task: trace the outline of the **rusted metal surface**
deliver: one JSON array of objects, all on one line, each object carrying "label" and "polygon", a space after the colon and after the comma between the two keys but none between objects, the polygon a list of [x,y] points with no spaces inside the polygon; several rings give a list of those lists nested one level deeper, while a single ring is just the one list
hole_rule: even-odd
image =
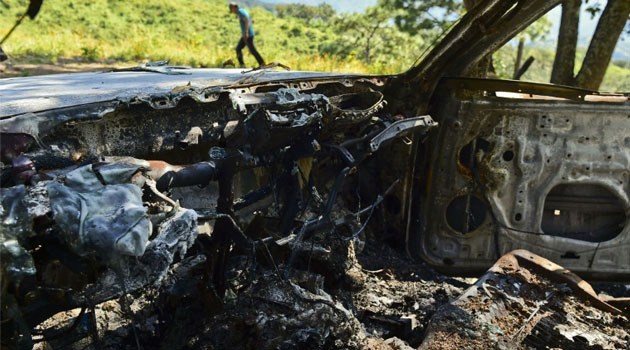
[{"label": "rusted metal surface", "polygon": [[[630,126],[630,102],[620,94],[613,102],[602,102],[494,97],[494,92],[519,90],[523,93],[542,94],[550,85],[539,85],[529,90],[530,85],[484,82],[478,85],[476,80],[465,79],[460,83],[454,79],[447,82],[441,96],[443,103],[433,114],[442,126],[429,142],[431,159],[426,163],[426,192],[417,199],[427,204],[416,214],[422,224],[409,228],[410,252],[447,271],[477,271],[485,269],[502,254],[516,248],[524,248],[562,264],[576,273],[596,279],[630,279],[630,257],[624,253],[630,243],[630,227],[626,225],[630,204],[629,190],[630,140],[626,132]],[[583,100],[582,91],[553,86],[549,94]]]}]

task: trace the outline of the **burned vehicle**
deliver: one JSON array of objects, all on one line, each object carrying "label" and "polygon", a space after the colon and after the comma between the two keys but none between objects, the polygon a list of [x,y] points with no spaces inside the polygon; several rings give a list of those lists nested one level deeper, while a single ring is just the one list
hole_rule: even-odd
[{"label": "burned vehicle", "polygon": [[[515,249],[526,249],[589,278],[630,281],[630,228],[627,224],[630,207],[630,96],[599,93],[561,86],[466,77],[480,62],[560,1],[486,1],[471,10],[420,63],[401,75],[376,76],[259,70],[192,69],[157,63],[118,71],[4,79],[0,83],[0,120],[2,173],[2,342],[8,346],[27,347],[67,335],[39,327],[58,312],[81,309],[66,331],[95,327],[95,306],[151,288],[170,309],[195,293],[212,313],[229,308],[239,290],[234,281],[247,286],[277,278],[287,294],[259,292],[277,304],[298,306],[315,314],[322,308],[336,310],[338,318],[322,317],[330,331],[300,330],[291,345],[314,339],[323,347],[342,347],[341,343],[327,342],[339,332],[359,332],[350,308],[326,296],[319,273],[327,270],[326,284],[342,279],[370,235],[405,249],[409,255],[447,273],[472,274],[486,271],[499,257]],[[246,325],[258,324],[260,318],[242,317]],[[231,270],[236,259],[243,267]],[[610,321],[618,327],[628,321]]]}]

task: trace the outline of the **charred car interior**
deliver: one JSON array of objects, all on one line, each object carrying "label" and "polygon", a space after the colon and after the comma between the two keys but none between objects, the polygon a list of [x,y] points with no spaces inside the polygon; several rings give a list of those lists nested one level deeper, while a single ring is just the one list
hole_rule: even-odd
[{"label": "charred car interior", "polygon": [[[556,85],[467,77],[486,57],[560,1],[487,0],[473,9],[415,66],[400,75],[376,76],[258,70],[189,69],[160,63],[127,70],[6,79],[0,83],[2,266],[2,347],[25,348],[47,344],[54,348],[120,348],[120,342],[146,348],[293,348],[297,347],[398,349],[515,348],[611,349],[627,347],[630,340],[629,299],[599,296],[583,278],[624,283],[630,282],[630,95],[607,94]],[[369,290],[388,281],[388,273],[407,277],[376,292]],[[405,252],[412,258],[393,262],[384,256],[390,251]],[[445,275],[482,275],[477,282]],[[405,316],[392,311],[393,305],[404,305]]]}]

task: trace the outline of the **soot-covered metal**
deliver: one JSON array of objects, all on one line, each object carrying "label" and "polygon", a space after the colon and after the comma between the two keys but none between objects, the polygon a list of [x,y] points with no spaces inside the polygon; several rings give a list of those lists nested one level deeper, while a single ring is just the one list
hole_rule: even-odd
[{"label": "soot-covered metal", "polygon": [[[320,73],[202,69],[146,64],[142,69],[7,79],[0,86],[2,310],[2,345],[11,348],[119,348],[133,343],[137,348],[342,348],[405,349],[412,346],[527,348],[545,344],[544,331],[558,347],[613,348],[628,341],[628,299],[629,289],[623,285],[597,287],[606,297],[545,258],[558,262],[585,277],[621,282],[630,280],[629,172],[630,160],[630,100],[626,94],[604,94],[561,86],[510,81],[445,77],[466,75],[486,55],[501,46],[560,1],[487,1],[473,8],[419,64],[401,75],[371,76]],[[498,263],[477,282],[460,276],[487,270],[498,259]],[[587,335],[576,334],[568,325],[569,318],[580,322]],[[506,327],[506,321],[520,319],[518,327]]]}]

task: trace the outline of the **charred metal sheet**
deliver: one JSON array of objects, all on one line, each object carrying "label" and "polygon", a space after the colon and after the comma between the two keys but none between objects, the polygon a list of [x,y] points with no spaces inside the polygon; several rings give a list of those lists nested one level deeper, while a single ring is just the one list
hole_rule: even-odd
[{"label": "charred metal sheet", "polygon": [[[358,174],[375,177],[375,151],[394,146],[409,150],[409,141],[396,143],[402,136],[423,134],[437,125],[429,116],[400,121],[384,109],[387,103],[379,88],[384,82],[365,77],[347,78],[311,80],[272,82],[268,85],[196,88],[186,85],[173,91],[120,97],[112,101],[102,101],[4,117],[0,122],[3,139],[18,140],[2,157],[3,190],[12,193],[2,210],[10,221],[23,207],[20,203],[36,201],[33,193],[40,193],[45,207],[34,215],[18,215],[27,222],[16,226],[15,245],[4,247],[15,251],[5,270],[16,269],[26,272],[3,284],[3,296],[14,312],[8,313],[2,330],[14,341],[29,345],[31,329],[57,312],[77,308],[94,308],[97,304],[147,288],[159,288],[175,261],[190,258],[185,255],[202,230],[204,237],[196,248],[201,257],[208,293],[220,303],[226,292],[225,265],[233,249],[255,253],[268,245],[292,251],[286,262],[287,272],[307,250],[304,241],[335,232],[343,246],[361,238],[370,222],[377,221],[375,211],[393,197],[400,181],[396,178],[370,185],[367,195],[348,189],[347,183],[359,181]],[[259,220],[273,222],[274,233],[265,237],[254,228]],[[323,260],[331,256],[331,248],[315,249]],[[24,290],[16,288],[25,277],[30,281]],[[389,155],[388,160],[405,158],[408,153]],[[194,204],[194,210],[181,208],[181,203]],[[348,207],[344,201],[358,198],[357,202]],[[60,270],[53,276],[42,272],[53,269]],[[46,254],[37,254],[37,246],[43,246]]]},{"label": "charred metal sheet", "polygon": [[387,141],[405,134],[408,134],[419,128],[422,129],[426,129],[437,125],[429,116],[421,116],[419,117],[403,119],[395,122],[390,125],[370,141],[370,147],[373,152],[377,151],[381,144]]},{"label": "charred metal sheet", "polygon": [[114,69],[113,72],[133,72],[138,71],[145,72],[149,72],[172,75],[191,75],[192,73],[185,71],[192,68],[188,66],[172,66],[168,64],[170,60],[163,60],[159,61],[143,63],[139,65],[134,67]]},{"label": "charred metal sheet", "polygon": [[[359,91],[333,100],[331,107],[335,112],[335,123],[357,123],[356,118],[369,116],[386,105],[380,92],[370,90],[370,86],[378,88],[383,85],[383,78],[335,76],[318,79],[319,75],[305,73],[297,76],[311,77],[311,80],[290,80],[273,82],[274,72],[267,72],[269,85],[261,84],[254,87],[240,86],[192,86],[165,78],[153,86],[156,90],[129,87],[122,92],[122,86],[131,85],[130,77],[114,75],[123,73],[101,73],[108,79],[102,83],[110,88],[109,92],[90,94],[88,85],[80,93],[86,93],[82,101],[64,100],[70,96],[83,96],[69,92],[58,91],[60,100],[51,108],[27,100],[24,105],[30,109],[17,109],[18,114],[10,115],[11,111],[1,111],[0,130],[2,134],[2,162],[9,162],[16,156],[30,149],[49,149],[48,154],[75,161],[90,159],[99,156],[129,156],[151,159],[150,154],[181,151],[188,147],[206,149],[222,141],[225,128],[238,119],[244,103],[249,99],[261,103],[273,102],[260,98],[268,93],[255,93],[257,89],[269,88],[274,90],[291,88],[291,91],[308,90],[317,94],[328,89],[342,91],[347,84]],[[53,83],[62,86],[81,86],[81,80],[74,76],[66,81],[55,76]],[[92,84],[97,77],[84,78],[83,84]],[[1,105],[7,108],[20,98],[13,98],[11,103]],[[186,162],[196,162],[202,159],[189,158]],[[241,109],[230,108],[235,104],[241,104]],[[34,161],[41,161],[44,157],[40,154]],[[47,82],[32,82],[37,86]],[[181,83],[184,88],[178,88],[175,83]],[[291,107],[290,103],[285,106],[285,111]],[[348,105],[351,110],[345,110],[344,104]],[[221,71],[219,76],[230,74]]]},{"label": "charred metal sheet", "polygon": [[350,124],[364,121],[374,113],[384,108],[387,104],[382,93],[378,91],[369,91],[365,92],[357,92],[333,96],[330,99],[331,106],[334,117],[335,124]]},{"label": "charred metal sheet", "polygon": [[[486,268],[500,255],[516,248],[524,248],[563,264],[577,273],[600,279],[628,279],[630,275],[630,255],[622,253],[630,244],[630,228],[627,224],[630,210],[630,139],[626,132],[630,127],[630,102],[577,102],[565,100],[503,98],[482,94],[488,87],[484,85],[471,97],[470,92],[457,89],[444,91],[442,107],[433,114],[442,126],[429,142],[436,152],[429,151],[431,159],[427,163],[427,193],[422,202],[429,204],[420,209],[423,223],[411,237],[411,253],[418,253],[427,261],[446,270],[477,271]],[[517,83],[513,88],[522,89]]]},{"label": "charred metal sheet", "polygon": [[[0,113],[0,117],[4,117],[55,109],[86,105],[107,101],[130,100],[137,96],[154,96],[163,95],[186,86],[196,89],[204,89],[221,86],[241,86],[236,82],[253,73],[242,74],[240,69],[186,69],[191,75],[168,75],[145,72],[95,72],[51,75],[0,79]],[[257,73],[256,81],[249,84],[263,85],[276,82],[288,88],[301,88],[324,82],[339,82],[352,85],[358,80],[363,81],[378,80],[382,86],[385,79],[368,76],[328,73],[309,72],[263,71]],[[54,94],[51,94],[50,86],[55,86]],[[316,83],[308,83],[313,79]]]},{"label": "charred metal sheet", "polygon": [[428,328],[426,337],[420,349],[534,349],[549,348],[574,349],[622,349],[627,347],[629,337],[630,321],[628,315],[597,296],[589,284],[557,264],[524,250],[516,250],[500,258],[492,268],[458,298],[435,313]]}]

